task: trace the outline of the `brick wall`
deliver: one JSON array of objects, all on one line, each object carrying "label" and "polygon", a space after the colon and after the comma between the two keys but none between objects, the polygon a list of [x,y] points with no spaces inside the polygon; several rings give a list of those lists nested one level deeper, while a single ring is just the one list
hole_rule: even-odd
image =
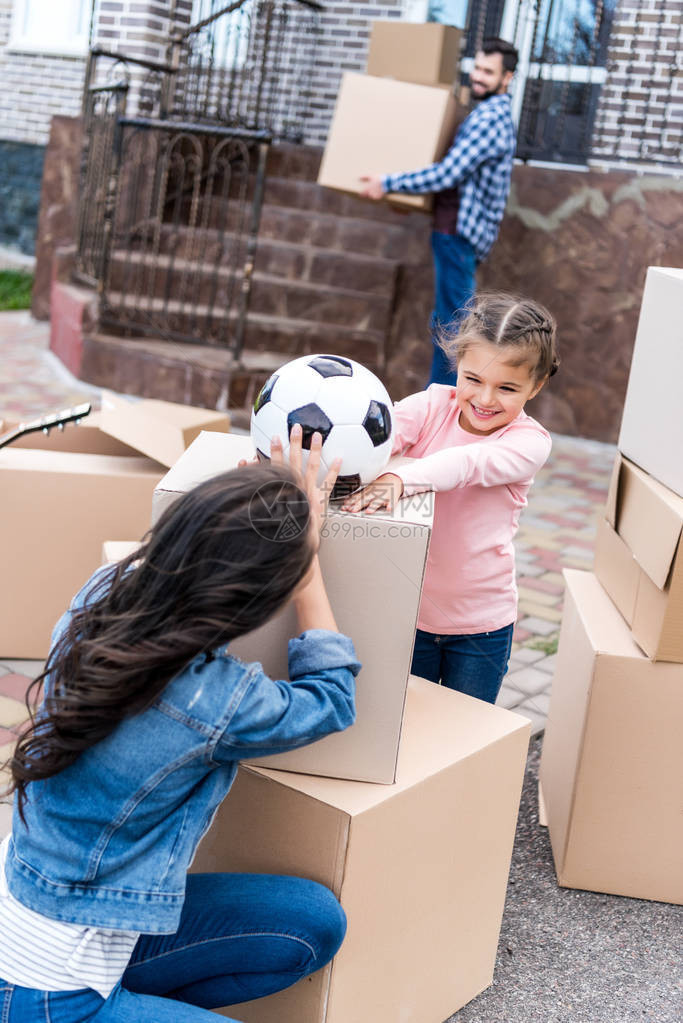
[{"label": "brick wall", "polygon": [[608,77],[601,94],[593,138],[593,158],[623,161],[641,160],[678,166],[681,158],[681,139],[683,131],[683,65],[681,58],[683,43],[683,0],[621,0],[615,12],[608,56]]},{"label": "brick wall", "polygon": [[0,138],[7,141],[43,145],[47,144],[51,117],[57,114],[78,114],[80,107],[85,60],[80,57],[54,56],[8,51],[13,5],[12,0],[0,0]]},{"label": "brick wall", "polygon": [[321,17],[321,31],[311,83],[311,100],[308,107],[305,142],[319,146],[325,142],[343,71],[363,71],[366,64],[370,22],[376,20],[401,17],[404,0],[375,0],[363,3],[355,3],[348,0],[325,3],[325,9]]}]

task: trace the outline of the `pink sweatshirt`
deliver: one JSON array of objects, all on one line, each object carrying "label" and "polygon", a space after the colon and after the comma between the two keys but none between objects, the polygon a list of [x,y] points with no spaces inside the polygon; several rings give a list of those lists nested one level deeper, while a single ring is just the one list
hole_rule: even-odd
[{"label": "pink sweatshirt", "polygon": [[394,433],[393,452],[420,460],[394,470],[403,481],[405,495],[435,490],[434,521],[417,627],[424,631],[440,634],[472,634],[496,630],[517,620],[517,595],[513,538],[535,474],[542,466],[550,453],[551,439],[545,428],[522,411],[510,424],[487,436],[476,436],[460,427],[456,388],[435,383],[426,390],[408,397],[394,405]]}]

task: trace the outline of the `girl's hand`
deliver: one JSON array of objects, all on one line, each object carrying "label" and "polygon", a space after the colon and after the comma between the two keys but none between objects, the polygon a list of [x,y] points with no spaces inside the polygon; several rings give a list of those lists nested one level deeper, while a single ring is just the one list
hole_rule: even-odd
[{"label": "girl's hand", "polygon": [[[302,442],[303,432],[300,424],[295,424],[292,428],[290,435],[289,462],[292,468],[301,475],[310,507],[314,536],[319,537],[330,496],[342,463],[342,458],[335,459],[331,467],[319,486],[317,480],[321,459],[322,435],[317,432],[313,434],[306,469],[302,471]],[[284,464],[282,441],[277,435],[271,439],[271,460],[277,464]]]},{"label": "girl's hand", "polygon": [[392,512],[403,493],[403,481],[396,475],[392,473],[385,473],[380,476],[371,484],[346,499],[342,505],[342,510],[353,512],[365,511],[370,514],[386,509]]}]

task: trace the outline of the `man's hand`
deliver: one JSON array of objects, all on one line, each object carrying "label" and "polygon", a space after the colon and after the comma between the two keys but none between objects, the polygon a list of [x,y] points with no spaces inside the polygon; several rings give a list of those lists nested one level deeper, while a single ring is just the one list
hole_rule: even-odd
[{"label": "man's hand", "polygon": [[385,509],[392,511],[403,494],[403,481],[396,475],[392,473],[386,473],[381,475],[371,484],[354,494],[349,496],[342,504],[342,510],[353,512],[365,511],[368,515]]},{"label": "man's hand", "polygon": [[381,178],[376,176],[364,175],[359,180],[366,183],[364,188],[360,192],[361,196],[375,200],[379,200],[384,196],[385,192]]}]

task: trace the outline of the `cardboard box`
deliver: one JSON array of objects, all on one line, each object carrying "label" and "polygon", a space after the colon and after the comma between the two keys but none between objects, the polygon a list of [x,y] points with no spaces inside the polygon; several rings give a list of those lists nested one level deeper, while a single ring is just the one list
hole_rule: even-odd
[{"label": "cardboard box", "polygon": [[683,497],[683,417],[681,413],[680,382],[683,375],[683,268],[650,267],[647,273],[635,343],[618,444],[618,448],[626,457],[679,495]]},{"label": "cardboard box", "polygon": [[102,403],[102,410],[99,417],[100,428],[103,432],[168,467],[172,466],[202,431],[215,431],[225,433],[230,431],[230,417],[226,413],[153,399],[131,402],[111,393],[104,393]]},{"label": "cardboard box", "polygon": [[618,454],[611,480],[606,507],[606,519],[599,523],[596,541],[594,568],[596,575],[632,629],[635,640],[653,660],[683,662],[683,546],[680,542],[683,525],[683,499],[633,464]]},{"label": "cardboard box", "polygon": [[274,872],[308,877],[332,888],[347,914],[348,930],[344,943],[331,965],[281,993],[219,1011],[250,1023],[440,1023],[487,987],[492,981],[530,729],[526,718],[416,678],[411,678],[396,783],[388,787],[260,769],[243,762],[233,788],[197,851],[192,870]]},{"label": "cardboard box", "polygon": [[[457,125],[467,114],[449,90],[442,87],[419,85],[347,71],[343,77],[318,177],[318,184],[358,195],[363,187],[360,176],[419,170],[442,158],[453,140]],[[427,210],[431,208],[431,196],[394,193],[389,196],[391,201],[410,208]]]},{"label": "cardboard box", "polygon": [[[303,748],[258,761],[282,769],[367,781],[389,783],[394,782],[404,703],[432,519],[432,495],[421,495],[401,502],[392,515],[356,516],[330,508],[322,535],[319,556],[330,600],[340,630],[352,637],[362,668],[357,680],[357,719],[353,727]],[[159,484],[154,497],[154,519],[180,494],[202,480],[235,466],[240,458],[254,456],[249,437],[203,433]],[[293,607],[287,607],[262,627],[231,642],[231,650],[245,661],[260,661],[270,677],[287,678],[287,640],[300,632]]]},{"label": "cardboard box", "polygon": [[458,76],[461,49],[462,33],[458,28],[433,22],[415,23],[393,20],[372,21],[366,70],[369,75],[385,77],[418,84],[452,86]]},{"label": "cardboard box", "polygon": [[683,871],[680,864],[683,845],[683,744],[680,739],[683,716],[683,665],[651,662],[636,645],[628,627],[593,573],[565,570],[565,605],[555,674],[539,772],[558,881],[561,886],[676,903],[683,903]]},{"label": "cardboard box", "polygon": [[[16,658],[46,658],[52,628],[80,586],[101,563],[103,541],[140,539],[149,527],[153,489],[165,472],[163,461],[178,456],[201,429],[229,430],[229,417],[223,413],[149,400],[131,402],[106,394],[107,410],[89,414],[78,426],[69,423],[63,431],[53,427],[47,435],[33,432],[0,450],[0,562],[3,567],[3,589],[11,597],[0,619],[0,656]],[[11,430],[19,424],[3,423],[3,430]],[[146,451],[157,460],[140,456]]]},{"label": "cardboard box", "polygon": [[2,569],[3,610],[0,619],[0,657],[41,659],[48,655],[51,630],[75,593],[101,563],[102,544],[105,540],[141,537],[149,526],[152,496],[164,468],[147,458],[8,447],[0,450],[0,562]]}]

